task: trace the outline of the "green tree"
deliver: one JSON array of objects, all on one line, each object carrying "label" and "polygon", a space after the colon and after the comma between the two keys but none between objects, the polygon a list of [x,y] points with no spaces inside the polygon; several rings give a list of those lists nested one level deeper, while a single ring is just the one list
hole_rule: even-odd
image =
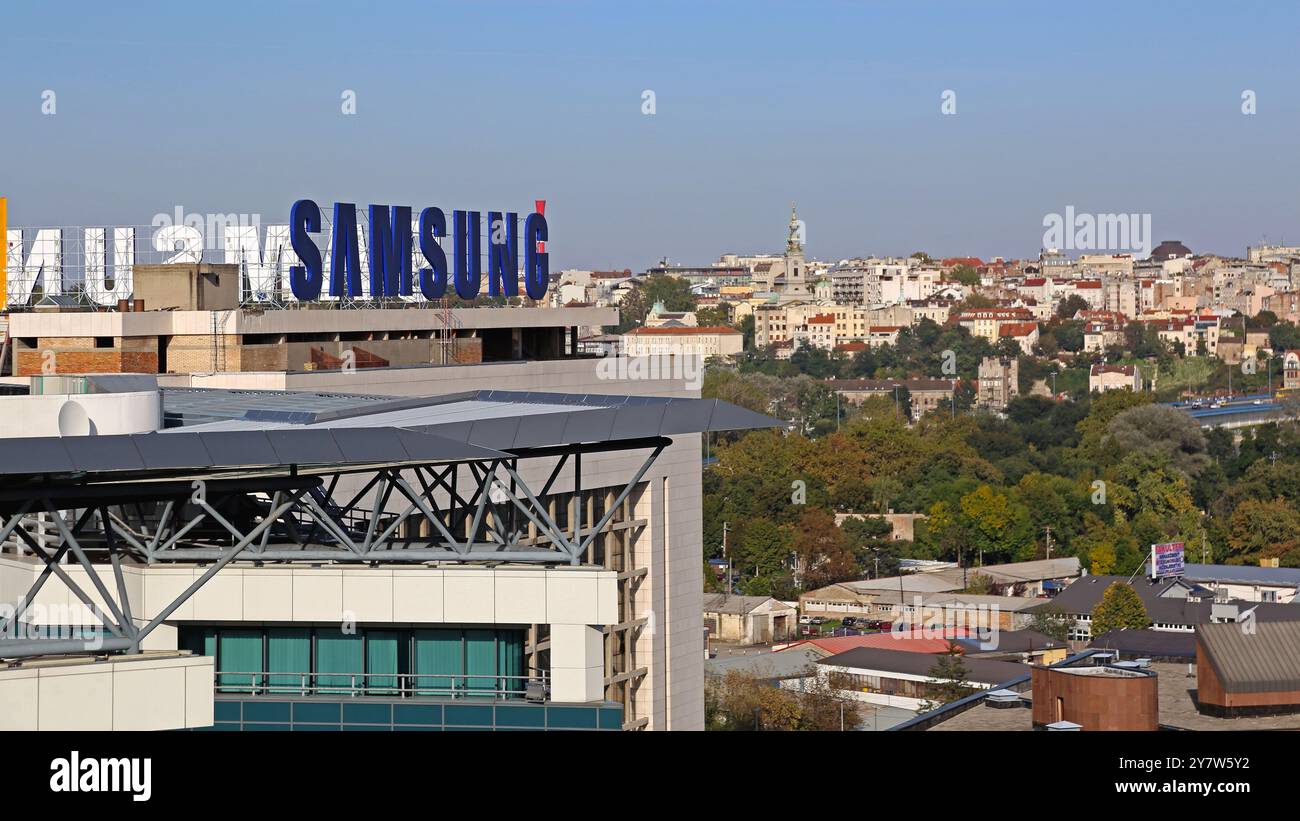
[{"label": "green tree", "polygon": [[652,308],[657,303],[663,303],[665,310],[672,312],[694,311],[695,301],[689,281],[683,278],[658,273],[647,278],[644,286],[647,300]]},{"label": "green tree", "polygon": [[1112,583],[1103,594],[1102,598],[1092,611],[1091,631],[1093,636],[1097,637],[1113,629],[1145,629],[1151,626],[1151,621],[1143,604],[1136,591],[1129,584],[1117,581]]},{"label": "green tree", "polygon": [[1088,302],[1082,297],[1076,294],[1072,294],[1061,302],[1057,310],[1057,316],[1064,320],[1071,320],[1076,316],[1079,311],[1088,310],[1089,306]]},{"label": "green tree", "polygon": [[925,713],[974,693],[976,689],[969,682],[969,670],[966,666],[960,649],[951,644],[947,652],[938,655],[934,664],[928,669],[927,674],[930,680],[926,684],[926,697],[917,713]]},{"label": "green tree", "polygon": [[1253,562],[1261,558],[1286,557],[1290,567],[1289,557],[1300,545],[1300,513],[1283,499],[1263,500],[1247,499],[1239,504],[1230,516],[1228,543],[1231,553],[1230,563]]},{"label": "green tree", "polygon": [[1290,322],[1276,322],[1269,330],[1270,347],[1275,351],[1280,351],[1300,348],[1300,328]]},{"label": "green tree", "polygon": [[734,547],[730,548],[734,566],[741,576],[766,576],[781,572],[788,560],[792,547],[792,542],[788,530],[765,517],[760,517],[744,524]]},{"label": "green tree", "polygon": [[1109,436],[1103,438],[1102,447],[1115,446],[1120,453],[1154,452],[1167,457],[1172,467],[1188,479],[1193,478],[1210,464],[1205,437],[1199,423],[1186,413],[1165,405],[1148,404],[1129,408],[1115,415],[1108,424]]},{"label": "green tree", "polygon": [[1074,622],[1060,607],[1054,604],[1047,604],[1032,615],[1028,629],[1032,630],[1062,642],[1067,641]]},{"label": "green tree", "polygon": [[1028,543],[1025,511],[1020,506],[1013,504],[1007,495],[996,491],[987,484],[982,484],[973,492],[962,497],[960,503],[962,513],[970,523],[971,545],[982,563],[998,560],[1013,560],[1018,558]]},{"label": "green tree", "polygon": [[798,519],[794,541],[794,550],[800,570],[800,584],[805,589],[815,589],[835,582],[856,578],[860,572],[845,535],[835,523],[835,516],[819,508],[809,508]]},{"label": "green tree", "polygon": [[964,285],[973,287],[979,285],[980,281],[980,273],[973,267],[966,264],[961,264],[952,269],[950,273],[951,278]]}]

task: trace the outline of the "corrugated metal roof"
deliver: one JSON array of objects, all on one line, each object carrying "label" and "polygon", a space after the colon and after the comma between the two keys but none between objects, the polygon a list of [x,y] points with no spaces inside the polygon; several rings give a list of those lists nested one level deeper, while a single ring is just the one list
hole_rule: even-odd
[{"label": "corrugated metal roof", "polygon": [[1249,632],[1239,624],[1206,624],[1196,627],[1196,636],[1225,691],[1232,693],[1253,693],[1287,691],[1300,691],[1300,621],[1256,623]]},{"label": "corrugated metal roof", "polygon": [[1186,564],[1184,570],[1184,578],[1192,581],[1283,586],[1300,586],[1300,568],[1272,568],[1247,565]]}]

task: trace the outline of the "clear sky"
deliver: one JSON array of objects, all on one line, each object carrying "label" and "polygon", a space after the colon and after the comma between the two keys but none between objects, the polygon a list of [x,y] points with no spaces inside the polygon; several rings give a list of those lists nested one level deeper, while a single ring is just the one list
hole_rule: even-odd
[{"label": "clear sky", "polygon": [[[535,198],[546,198],[553,267],[645,267],[664,255],[680,263],[706,264],[723,252],[779,252],[792,199],[806,223],[808,254],[825,260],[860,254],[1037,255],[1045,214],[1065,211],[1151,213],[1154,240],[1181,239],[1194,250],[1237,254],[1262,239],[1300,241],[1299,7],[1291,3],[707,2],[281,2],[55,3],[6,0],[0,31],[0,193],[9,197],[10,226],[147,224],[159,212],[257,213],[264,223],[284,223],[293,199],[528,211]],[[956,92],[956,115],[940,113],[944,90]],[[1241,114],[1244,90],[1255,91],[1257,114]],[[343,91],[356,93],[356,115],[341,114]],[[55,91],[56,114],[41,114],[43,91]],[[644,90],[655,92],[655,114],[642,114]]]}]

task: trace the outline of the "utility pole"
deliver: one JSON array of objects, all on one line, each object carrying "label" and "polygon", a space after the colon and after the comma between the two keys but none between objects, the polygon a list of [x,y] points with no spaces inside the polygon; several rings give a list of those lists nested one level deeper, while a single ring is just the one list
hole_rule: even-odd
[{"label": "utility pole", "polygon": [[723,525],[722,544],[723,557],[727,560],[727,564],[724,599],[729,597],[731,593],[732,583],[732,561],[727,552],[727,538],[729,527],[729,522],[724,521]]},{"label": "utility pole", "polygon": [[1050,561],[1051,541],[1051,530],[1050,526],[1045,526],[1046,540],[1046,558]]}]

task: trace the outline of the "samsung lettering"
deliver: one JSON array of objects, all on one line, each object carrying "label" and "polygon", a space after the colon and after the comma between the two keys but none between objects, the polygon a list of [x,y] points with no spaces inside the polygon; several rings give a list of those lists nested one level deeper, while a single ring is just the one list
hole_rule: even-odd
[{"label": "samsung lettering", "polygon": [[[521,276],[525,294],[532,300],[542,300],[549,286],[549,261],[543,245],[549,238],[544,214],[535,212],[526,217],[520,237],[517,214],[488,211],[485,232],[480,212],[456,210],[451,213],[451,261],[437,240],[448,236],[449,222],[441,208],[425,207],[414,222],[411,206],[369,205],[367,237],[360,239],[355,203],[334,203],[328,245],[328,265],[314,236],[322,233],[322,213],[315,201],[304,199],[296,201],[290,209],[289,243],[301,264],[290,267],[290,289],[297,300],[312,301],[325,293],[334,298],[413,297],[416,287],[425,300],[442,299],[451,290],[463,300],[473,300],[479,295],[483,260],[482,249],[483,235],[487,234],[487,289],[491,297],[518,297]],[[365,244],[368,265],[363,267],[361,247]],[[522,272],[520,268],[520,244],[522,248]]]}]

